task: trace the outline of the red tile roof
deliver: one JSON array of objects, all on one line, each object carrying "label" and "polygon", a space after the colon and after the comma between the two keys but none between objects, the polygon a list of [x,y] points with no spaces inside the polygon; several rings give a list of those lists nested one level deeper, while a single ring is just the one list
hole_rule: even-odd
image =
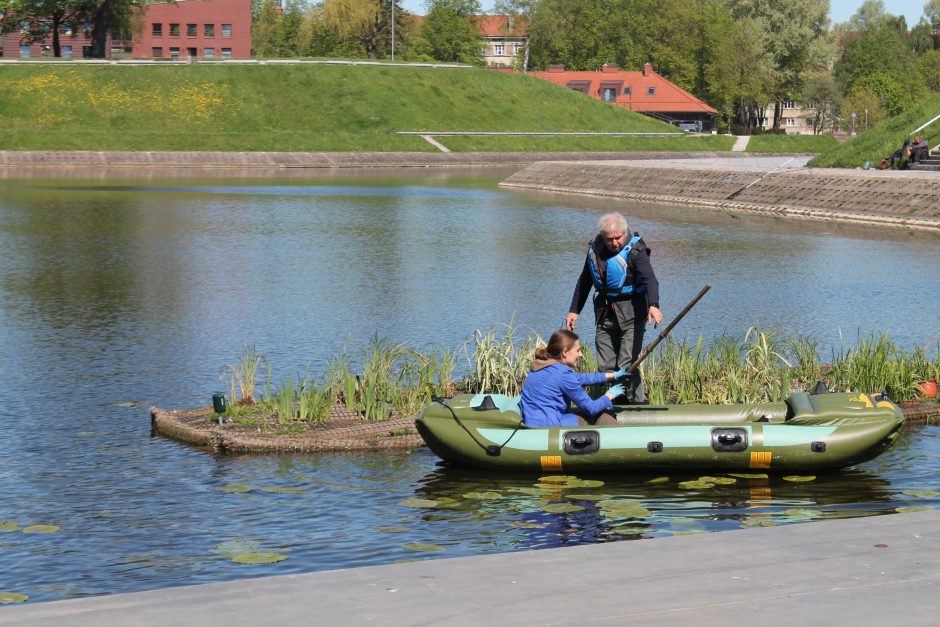
[{"label": "red tile roof", "polygon": [[478,32],[485,37],[525,37],[527,34],[527,24],[524,18],[504,15],[483,15],[475,17]]},{"label": "red tile roof", "polygon": [[[577,71],[533,71],[528,74],[566,87],[572,82],[580,82],[587,87],[587,94],[599,100],[602,96],[602,85],[617,88],[615,104],[628,109],[641,112],[704,112],[717,116],[718,111],[652,70],[648,63],[644,71],[620,71],[609,66],[603,72]],[[630,88],[630,94],[623,94],[626,87]],[[654,94],[649,93],[649,88],[653,88]]]}]

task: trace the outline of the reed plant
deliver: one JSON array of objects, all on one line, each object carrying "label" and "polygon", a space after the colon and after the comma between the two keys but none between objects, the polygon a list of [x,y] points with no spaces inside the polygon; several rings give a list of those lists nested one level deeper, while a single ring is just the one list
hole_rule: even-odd
[{"label": "reed plant", "polygon": [[236,391],[240,394],[239,399],[246,404],[251,404],[255,402],[254,395],[259,370],[263,367],[267,369],[270,376],[270,367],[266,358],[256,351],[255,344],[246,345],[238,361],[234,364],[228,364],[222,368],[219,377],[224,384],[228,378],[230,390],[230,398],[235,402],[236,398]]},{"label": "reed plant", "polygon": [[492,328],[485,334],[478,330],[474,331],[472,339],[462,345],[472,369],[465,381],[466,390],[471,393],[492,392],[515,396],[520,394],[523,381],[531,367],[536,347],[545,343],[539,335],[530,335],[520,338],[517,329],[512,320],[497,331],[497,327]]}]

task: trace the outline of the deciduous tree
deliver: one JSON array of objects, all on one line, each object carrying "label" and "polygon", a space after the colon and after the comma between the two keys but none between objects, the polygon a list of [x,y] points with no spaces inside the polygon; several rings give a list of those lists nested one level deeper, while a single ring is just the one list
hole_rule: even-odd
[{"label": "deciduous tree", "polygon": [[429,42],[433,58],[441,61],[466,63],[484,66],[483,41],[478,32],[475,19],[481,12],[480,3],[476,0],[428,0],[427,5],[428,13],[421,35]]}]

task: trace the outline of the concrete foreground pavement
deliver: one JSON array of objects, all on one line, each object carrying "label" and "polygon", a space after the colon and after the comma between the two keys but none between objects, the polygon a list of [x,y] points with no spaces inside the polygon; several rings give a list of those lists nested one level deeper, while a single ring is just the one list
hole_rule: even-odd
[{"label": "concrete foreground pavement", "polygon": [[940,613],[940,510],[790,525],[454,559],[443,559],[195,586],[0,608],[0,625],[140,626],[205,625],[558,625],[759,625],[763,627],[790,625],[938,625]]}]

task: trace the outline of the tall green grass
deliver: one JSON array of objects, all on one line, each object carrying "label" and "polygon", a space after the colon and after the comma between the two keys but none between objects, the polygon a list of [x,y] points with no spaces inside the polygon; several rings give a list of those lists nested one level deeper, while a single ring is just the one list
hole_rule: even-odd
[{"label": "tall green grass", "polygon": [[217,64],[138,66],[47,66],[31,64],[5,65],[0,73],[0,146],[8,150],[421,151],[437,150],[419,137],[398,135],[397,131],[453,130],[458,131],[609,131],[652,132],[675,131],[674,127],[533,77],[475,69],[441,69],[379,65],[239,65]]},{"label": "tall green grass", "polygon": [[[908,134],[940,113],[940,94],[926,99],[911,109],[873,128],[842,144],[827,150],[810,161],[808,165],[816,167],[832,167],[853,168],[862,167],[867,160],[873,168],[886,156],[899,149]],[[935,147],[940,139],[940,120],[919,132],[928,142],[931,147]]]}]

